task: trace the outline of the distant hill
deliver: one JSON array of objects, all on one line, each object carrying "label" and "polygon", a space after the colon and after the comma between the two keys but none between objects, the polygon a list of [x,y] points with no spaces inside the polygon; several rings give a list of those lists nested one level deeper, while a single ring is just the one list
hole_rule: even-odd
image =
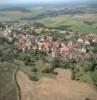
[{"label": "distant hill", "polygon": [[6,8],[0,9],[0,11],[4,12],[5,11],[9,11],[7,12],[13,11],[17,11],[25,13],[27,13],[32,12],[30,10],[22,7],[12,7],[10,8]]},{"label": "distant hill", "polygon": [[97,14],[97,4],[96,3],[92,3],[86,4],[78,3],[80,4],[68,4],[66,5],[65,3],[65,6],[62,5],[48,6],[45,8],[44,6],[45,11],[42,13],[40,13],[35,16],[31,16],[25,17],[25,15],[22,19],[21,17],[21,20],[38,20],[46,18],[59,16],[62,15],[70,15],[85,14]]}]

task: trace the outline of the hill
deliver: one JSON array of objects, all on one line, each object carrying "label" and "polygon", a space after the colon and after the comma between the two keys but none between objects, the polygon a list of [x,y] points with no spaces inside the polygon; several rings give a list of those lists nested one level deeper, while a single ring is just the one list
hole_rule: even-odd
[{"label": "hill", "polygon": [[22,7],[13,7],[9,8],[6,8],[0,9],[1,13],[2,12],[8,11],[7,12],[13,11],[17,11],[25,13],[27,13],[32,12],[30,10]]}]

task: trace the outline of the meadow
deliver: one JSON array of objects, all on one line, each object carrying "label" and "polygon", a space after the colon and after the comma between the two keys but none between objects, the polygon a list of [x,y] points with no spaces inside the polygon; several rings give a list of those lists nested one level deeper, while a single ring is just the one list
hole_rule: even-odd
[{"label": "meadow", "polygon": [[[69,15],[59,16],[51,18],[46,18],[41,20],[37,20],[40,22],[45,24],[46,25],[51,26],[54,27],[52,26],[66,25],[70,25],[72,30],[75,32],[82,33],[92,33],[90,32],[95,33],[97,33],[97,16],[94,14],[95,15],[91,14],[83,14],[79,15],[72,15],[74,16]],[[93,21],[96,22],[92,25],[85,24],[84,21],[89,21],[89,22]]]},{"label": "meadow", "polygon": [[12,64],[5,62],[0,62],[0,100],[17,100],[18,98],[17,91],[17,87],[15,79],[16,67]]}]

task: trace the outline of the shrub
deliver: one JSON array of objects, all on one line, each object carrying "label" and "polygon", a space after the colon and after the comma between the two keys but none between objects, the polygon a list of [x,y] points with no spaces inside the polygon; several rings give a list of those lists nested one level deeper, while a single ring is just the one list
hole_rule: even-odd
[{"label": "shrub", "polygon": [[74,80],[76,79],[76,74],[74,70],[72,70],[72,74],[71,79]]},{"label": "shrub", "polygon": [[51,73],[55,70],[52,68],[46,68],[41,72],[46,73]]},{"label": "shrub", "polygon": [[52,66],[54,68],[56,68],[63,67],[61,62],[62,62],[60,58],[61,57],[56,57],[53,59]]},{"label": "shrub", "polygon": [[91,77],[95,86],[97,87],[97,70],[95,70],[95,71],[91,73]]},{"label": "shrub", "polygon": [[89,25],[93,25],[97,22],[93,21],[83,21],[84,24]]},{"label": "shrub", "polygon": [[36,76],[30,76],[30,80],[37,81],[40,79]]},{"label": "shrub", "polygon": [[51,72],[55,75],[58,75],[58,72]]},{"label": "shrub", "polygon": [[88,60],[85,60],[81,62],[80,63],[83,68],[85,72],[91,71],[92,66],[92,62],[87,59]]},{"label": "shrub", "polygon": [[37,72],[39,70],[35,67],[33,67],[32,70],[32,72]]},{"label": "shrub", "polygon": [[48,63],[48,59],[44,56],[43,55],[42,59],[44,63]]},{"label": "shrub", "polygon": [[65,61],[65,63],[64,68],[67,69],[74,69],[74,63],[71,61]]},{"label": "shrub", "polygon": [[46,26],[44,24],[39,22],[36,22],[32,25],[36,28],[42,28]]},{"label": "shrub", "polygon": [[34,61],[30,59],[26,59],[24,62],[25,65],[28,66],[35,66],[35,62]]}]

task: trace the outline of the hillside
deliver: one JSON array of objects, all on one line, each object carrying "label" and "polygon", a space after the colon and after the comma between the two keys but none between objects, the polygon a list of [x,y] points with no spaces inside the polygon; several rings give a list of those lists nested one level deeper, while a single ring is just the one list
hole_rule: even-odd
[{"label": "hillside", "polygon": [[25,13],[27,13],[32,12],[30,10],[22,7],[12,7],[10,8],[6,8],[0,9],[1,12],[5,12],[5,11],[9,12],[13,11],[17,11]]},{"label": "hillside", "polygon": [[[70,29],[75,32],[82,33],[86,33],[84,34],[88,33],[92,33],[90,32],[97,33],[97,27],[96,29],[97,25],[97,18],[96,14],[81,14],[77,15],[71,15],[73,16],[69,15],[64,15],[60,16],[52,17],[45,18],[40,20],[35,20],[51,27],[66,25],[64,26],[68,25],[71,26]],[[90,23],[92,24],[89,24]]]},{"label": "hillside", "polygon": [[25,20],[38,20],[50,17],[56,17],[62,15],[70,15],[85,14],[96,14],[97,12],[97,4],[93,3],[85,4],[87,3],[83,4],[79,4],[81,3],[75,4],[76,3],[73,4],[72,2],[71,4],[59,5],[52,6],[54,5],[50,6],[50,5],[46,7],[44,6],[41,8],[43,9],[39,8],[42,10],[46,9],[45,10],[45,12],[40,13],[35,16],[25,17],[25,16],[22,18],[20,19]]}]

